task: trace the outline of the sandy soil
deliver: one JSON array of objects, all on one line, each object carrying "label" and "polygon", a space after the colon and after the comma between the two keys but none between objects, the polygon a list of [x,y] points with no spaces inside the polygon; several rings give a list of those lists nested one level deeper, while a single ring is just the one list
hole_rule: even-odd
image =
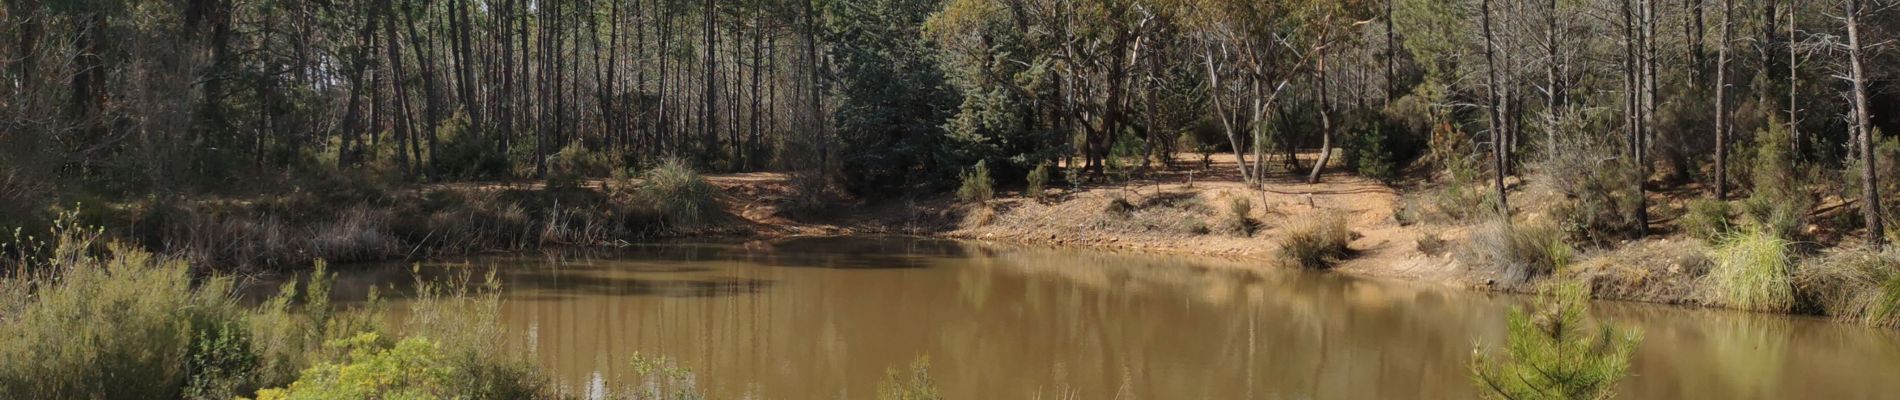
[{"label": "sandy soil", "polygon": [[[786,213],[793,190],[783,173],[716,174],[708,179],[731,195],[728,212],[743,219],[763,236],[903,233],[1014,244],[1077,246],[1136,252],[1219,257],[1243,262],[1228,264],[1270,268],[1285,268],[1276,259],[1278,238],[1292,224],[1328,213],[1341,214],[1357,237],[1350,246],[1356,254],[1335,269],[1349,274],[1464,285],[1473,279],[1446,254],[1433,255],[1420,251],[1419,240],[1447,228],[1401,225],[1394,216],[1400,205],[1399,192],[1379,182],[1329,170],[1318,184],[1308,184],[1271,163],[1265,184],[1257,188],[1241,182],[1232,155],[1214,157],[1205,169],[1196,164],[1174,171],[1156,171],[1147,177],[1123,183],[1050,188],[1041,199],[1033,199],[1018,191],[999,193],[997,199],[981,204],[961,204],[946,197],[898,199],[871,204],[845,204],[816,212]],[[1245,198],[1252,206],[1248,215],[1259,226],[1250,236],[1217,229],[1235,198]],[[1111,209],[1118,199],[1133,208]],[[1199,160],[1197,156],[1182,156],[1183,160]]]}]

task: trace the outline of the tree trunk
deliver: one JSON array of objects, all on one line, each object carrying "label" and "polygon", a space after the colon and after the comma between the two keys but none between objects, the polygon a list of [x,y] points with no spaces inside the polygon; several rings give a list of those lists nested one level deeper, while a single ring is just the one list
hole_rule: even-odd
[{"label": "tree trunk", "polygon": [[1719,201],[1726,201],[1728,191],[1726,169],[1728,130],[1731,124],[1727,101],[1727,73],[1730,50],[1731,32],[1733,24],[1732,15],[1732,0],[1722,0],[1722,11],[1723,19],[1718,47],[1718,57],[1715,75],[1715,147],[1715,186],[1715,198]]},{"label": "tree trunk", "polygon": [[1482,0],[1481,5],[1481,21],[1485,46],[1485,55],[1487,66],[1487,101],[1489,105],[1490,132],[1495,173],[1494,180],[1500,216],[1508,223],[1510,214],[1507,191],[1504,178],[1507,171],[1505,155],[1506,147],[1504,140],[1502,113],[1500,107],[1502,102],[1499,91],[1498,67],[1495,58],[1496,48],[1492,27],[1491,8],[1492,0]]},{"label": "tree trunk", "polygon": [[1881,213],[1881,201],[1877,176],[1879,171],[1871,122],[1859,27],[1860,0],[1845,0],[1845,18],[1848,35],[1848,49],[1854,98],[1854,120],[1862,161],[1862,175],[1863,197],[1861,205],[1867,231],[1866,239],[1870,245],[1879,248],[1885,245],[1885,233]]}]

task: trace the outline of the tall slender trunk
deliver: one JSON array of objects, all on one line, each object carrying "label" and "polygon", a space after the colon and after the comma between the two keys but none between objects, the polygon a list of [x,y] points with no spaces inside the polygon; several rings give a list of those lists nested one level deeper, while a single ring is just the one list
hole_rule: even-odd
[{"label": "tall slender trunk", "polygon": [[716,107],[718,88],[718,61],[716,55],[718,40],[715,27],[717,16],[717,0],[705,0],[703,14],[705,51],[704,62],[704,82],[702,122],[704,131],[703,156],[711,157],[718,146],[718,111]]},{"label": "tall slender trunk", "polygon": [[1731,124],[1727,101],[1727,73],[1730,50],[1731,32],[1733,24],[1732,13],[1732,0],[1722,0],[1722,11],[1723,19],[1718,48],[1718,59],[1715,68],[1715,147],[1715,183],[1714,187],[1716,200],[1726,201],[1728,191],[1726,169],[1729,129]]},{"label": "tall slender trunk", "polygon": [[1329,91],[1327,46],[1323,44],[1318,48],[1317,61],[1317,71],[1318,79],[1316,83],[1319,93],[1319,103],[1322,141],[1318,156],[1314,165],[1307,178],[1307,183],[1312,184],[1318,183],[1320,176],[1331,156],[1333,131],[1331,116],[1332,112]]},{"label": "tall slender trunk", "polygon": [[1500,107],[1502,102],[1499,91],[1498,68],[1496,64],[1496,49],[1492,26],[1491,9],[1492,0],[1482,0],[1481,5],[1481,21],[1485,46],[1485,56],[1487,64],[1487,101],[1490,106],[1489,114],[1494,166],[1494,180],[1500,216],[1508,223],[1510,212],[1507,190],[1504,177],[1507,172],[1502,115]]},{"label": "tall slender trunk", "polygon": [[1845,22],[1849,39],[1848,48],[1854,99],[1854,118],[1862,165],[1862,177],[1863,197],[1861,205],[1867,231],[1865,236],[1868,243],[1877,248],[1885,246],[1885,232],[1881,212],[1881,201],[1877,176],[1879,172],[1873,127],[1871,121],[1859,26],[1860,0],[1845,0]]}]

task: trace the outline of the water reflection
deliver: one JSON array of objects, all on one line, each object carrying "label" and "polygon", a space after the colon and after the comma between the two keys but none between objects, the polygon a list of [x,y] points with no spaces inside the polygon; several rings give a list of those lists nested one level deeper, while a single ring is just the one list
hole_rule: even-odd
[{"label": "water reflection", "polygon": [[[774,399],[869,399],[884,370],[929,355],[944,395],[958,399],[1057,398],[1097,399],[1470,398],[1473,394],[1465,374],[1473,343],[1502,341],[1505,312],[1523,300],[1414,284],[1277,270],[1253,271],[1218,261],[1059,250],[984,247],[949,241],[894,238],[824,238],[762,243],[644,246],[608,256],[494,258],[473,263],[497,267],[507,291],[503,314],[518,351],[529,349],[567,385],[583,388],[596,373],[611,383],[626,377],[627,358],[636,352],[671,355],[699,373],[699,383],[716,398],[739,398],[753,392]],[[1599,318],[1644,328],[1645,338],[1623,398],[1875,398],[1900,392],[1900,348],[1888,332],[1804,319],[1606,302],[1594,309]],[[340,287],[410,282],[407,268],[392,267],[345,273]]]}]

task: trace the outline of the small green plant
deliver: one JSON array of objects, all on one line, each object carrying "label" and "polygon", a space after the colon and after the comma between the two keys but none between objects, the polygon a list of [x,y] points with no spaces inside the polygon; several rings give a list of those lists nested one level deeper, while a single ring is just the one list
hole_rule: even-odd
[{"label": "small green plant", "polygon": [[1488,352],[1480,346],[1475,352],[1470,374],[1472,381],[1485,399],[1607,399],[1614,396],[1616,384],[1628,374],[1631,357],[1641,340],[1640,332],[1620,331],[1608,326],[1592,328],[1585,315],[1588,298],[1584,285],[1573,283],[1558,286],[1551,295],[1539,302],[1536,311],[1513,310],[1508,318],[1508,335],[1502,353]]},{"label": "small green plant", "polygon": [[966,202],[985,202],[993,198],[993,182],[988,168],[985,161],[978,161],[973,168],[960,174],[961,184],[956,193],[959,200]]},{"label": "small green plant", "polygon": [[1688,203],[1684,214],[1678,221],[1678,225],[1684,233],[1707,242],[1714,242],[1731,233],[1734,227],[1730,219],[1732,208],[1727,202],[1710,199],[1696,199]]},{"label": "small green plant", "polygon": [[1523,222],[1514,224],[1501,221],[1493,221],[1478,228],[1472,233],[1468,245],[1459,253],[1467,264],[1479,266],[1490,266],[1504,284],[1513,286],[1526,284],[1538,278],[1552,275],[1570,262],[1574,249],[1564,241],[1565,235],[1551,224],[1543,222]]},{"label": "small green plant", "polygon": [[1027,175],[1025,192],[1026,196],[1034,200],[1040,200],[1044,198],[1046,185],[1050,176],[1049,166],[1046,164],[1039,164]]},{"label": "small green plant", "polygon": [[1709,255],[1717,262],[1709,275],[1713,300],[1722,305],[1739,309],[1759,311],[1789,311],[1794,306],[1795,298],[1791,277],[1790,242],[1758,226],[1752,225],[1725,238]]},{"label": "small green plant", "polygon": [[939,400],[943,399],[929,371],[930,363],[928,357],[920,357],[911,364],[907,370],[901,370],[894,367],[887,370],[886,378],[878,385],[877,400]]},{"label": "small green plant", "polygon": [[1309,269],[1325,269],[1344,259],[1351,251],[1348,246],[1354,234],[1347,226],[1344,216],[1328,213],[1303,220],[1288,227],[1279,244],[1280,258],[1289,264]]}]

